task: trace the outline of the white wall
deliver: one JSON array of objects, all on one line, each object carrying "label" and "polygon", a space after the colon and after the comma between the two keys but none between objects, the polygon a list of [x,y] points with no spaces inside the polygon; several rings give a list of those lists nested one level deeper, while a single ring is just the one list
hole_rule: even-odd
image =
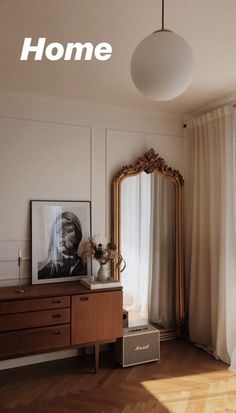
[{"label": "white wall", "polygon": [[187,168],[188,148],[183,133],[182,120],[175,116],[108,106],[104,106],[68,100],[45,98],[37,96],[1,92],[0,97],[0,286],[16,285],[18,272],[17,261],[17,249],[22,247],[24,260],[23,271],[24,283],[30,283],[30,217],[29,200],[92,200],[92,234],[99,234],[103,238],[110,235],[110,189],[112,176],[124,165],[134,162],[136,158],[152,147],[166,160],[169,165],[179,170],[185,177],[188,173]]}]

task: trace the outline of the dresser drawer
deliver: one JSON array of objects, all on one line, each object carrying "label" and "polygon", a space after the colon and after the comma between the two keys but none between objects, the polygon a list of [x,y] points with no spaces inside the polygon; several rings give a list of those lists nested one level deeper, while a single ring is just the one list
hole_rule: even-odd
[{"label": "dresser drawer", "polygon": [[25,354],[30,353],[34,353],[43,351],[48,350],[58,349],[62,347],[66,347],[70,345],[70,324],[63,324],[65,325],[42,328],[38,328],[18,331],[12,332],[0,333],[0,358],[4,358],[10,356],[16,356]]},{"label": "dresser drawer", "polygon": [[61,297],[56,297],[37,299],[29,299],[16,301],[0,302],[0,314],[8,314],[25,312],[32,311],[51,309],[70,307],[70,296],[63,296]]},{"label": "dresser drawer", "polygon": [[63,324],[70,323],[70,308],[63,308],[65,309],[60,309],[39,311],[22,313],[10,314],[4,315],[0,315],[0,332],[16,330],[36,327],[40,327],[52,325]]}]

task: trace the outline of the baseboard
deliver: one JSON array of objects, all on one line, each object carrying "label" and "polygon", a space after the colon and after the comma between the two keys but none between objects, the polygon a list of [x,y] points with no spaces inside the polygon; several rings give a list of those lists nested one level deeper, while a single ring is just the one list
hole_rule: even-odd
[{"label": "baseboard", "polygon": [[60,359],[73,357],[79,354],[79,353],[78,349],[75,349],[71,350],[67,350],[54,352],[39,354],[31,356],[16,358],[5,360],[0,361],[0,370],[4,370],[34,364]]},{"label": "baseboard", "polygon": [[[73,349],[53,352],[34,355],[30,356],[14,358],[0,361],[0,371],[3,370],[11,369],[24,366],[35,364],[51,361],[79,356],[82,354],[82,347],[77,349]],[[104,344],[100,346],[100,352],[107,351],[111,349],[111,344]],[[92,353],[93,351],[92,347],[85,347],[85,353],[88,354]]]}]

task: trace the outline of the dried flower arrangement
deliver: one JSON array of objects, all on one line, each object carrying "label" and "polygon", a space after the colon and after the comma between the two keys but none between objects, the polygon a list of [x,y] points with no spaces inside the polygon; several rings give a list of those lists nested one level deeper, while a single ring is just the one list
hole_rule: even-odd
[{"label": "dried flower arrangement", "polygon": [[120,272],[124,271],[126,265],[125,261],[122,256],[117,250],[116,245],[110,242],[106,244],[98,243],[96,241],[94,237],[90,237],[89,239],[82,244],[82,252],[80,252],[81,257],[84,259],[92,257],[93,258],[98,261],[100,265],[104,265],[108,263],[109,262],[116,260],[117,262],[117,267],[122,265],[123,264],[121,269]]}]

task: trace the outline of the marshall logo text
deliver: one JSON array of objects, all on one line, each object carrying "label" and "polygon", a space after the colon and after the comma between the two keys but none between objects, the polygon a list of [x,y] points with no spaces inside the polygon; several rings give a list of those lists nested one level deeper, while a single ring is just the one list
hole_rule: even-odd
[{"label": "marshall logo text", "polygon": [[149,344],[145,345],[140,345],[142,346],[138,345],[136,346],[135,351],[137,351],[148,350],[150,346],[149,345]]}]

